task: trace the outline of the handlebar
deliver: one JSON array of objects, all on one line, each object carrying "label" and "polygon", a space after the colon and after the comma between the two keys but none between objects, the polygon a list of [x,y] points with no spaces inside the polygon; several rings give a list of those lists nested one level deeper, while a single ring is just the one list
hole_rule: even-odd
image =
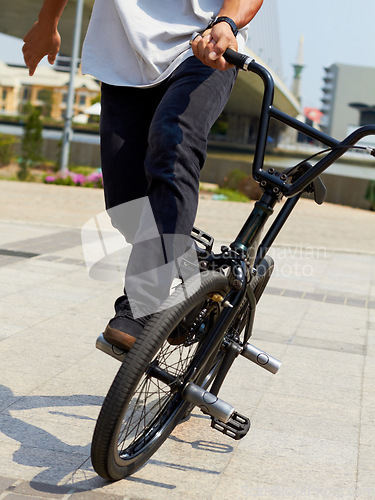
[{"label": "handlebar", "polygon": [[[269,186],[273,188],[275,192],[280,192],[287,197],[292,197],[302,192],[323,172],[361,139],[370,135],[375,135],[375,124],[362,127],[356,130],[341,142],[315,128],[288,115],[273,106],[275,86],[273,77],[269,71],[247,55],[239,53],[231,49],[227,49],[223,56],[227,61],[240,69],[257,74],[262,79],[264,86],[263,100],[259,123],[259,127],[254,155],[252,174],[254,179],[264,187]],[[273,169],[265,171],[263,167],[271,117],[315,140],[328,146],[331,151],[296,180],[288,182],[283,175]],[[201,33],[195,32],[192,36],[190,43]],[[375,149],[371,148],[370,154],[375,155]]]},{"label": "handlebar", "polygon": [[[226,61],[245,71],[255,73],[262,79],[264,86],[264,92],[259,124],[258,137],[254,155],[253,168],[253,178],[264,186],[268,185],[279,190],[285,197],[292,197],[304,190],[323,172],[343,155],[348,149],[366,136],[375,135],[375,125],[367,125],[357,129],[341,142],[318,130],[284,113],[273,106],[275,86],[273,77],[269,71],[247,55],[239,53],[228,48],[224,54]],[[331,151],[295,181],[288,181],[278,172],[273,170],[265,171],[263,167],[268,135],[269,125],[271,117],[328,146]],[[369,153],[375,156],[374,148]]]},{"label": "handlebar", "polygon": [[223,56],[226,61],[230,64],[232,64],[238,68],[244,70],[244,71],[248,71],[249,64],[254,60],[250,57],[244,54],[237,52],[232,49],[228,48],[225,52]]}]

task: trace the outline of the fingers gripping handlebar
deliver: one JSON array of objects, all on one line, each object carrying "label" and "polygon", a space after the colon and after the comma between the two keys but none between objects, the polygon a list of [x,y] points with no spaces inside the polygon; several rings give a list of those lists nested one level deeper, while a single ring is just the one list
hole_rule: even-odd
[{"label": "fingers gripping handlebar", "polygon": [[[230,64],[234,65],[240,69],[247,71],[250,63],[254,60],[246,55],[235,51],[232,49],[228,48],[223,55],[224,59]],[[190,45],[195,38],[202,34],[198,32],[194,32],[190,40]]]}]

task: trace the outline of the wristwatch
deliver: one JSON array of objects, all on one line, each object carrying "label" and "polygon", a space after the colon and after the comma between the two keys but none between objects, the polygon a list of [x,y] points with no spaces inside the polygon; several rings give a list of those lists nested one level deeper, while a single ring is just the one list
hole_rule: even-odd
[{"label": "wristwatch", "polygon": [[238,33],[238,29],[236,24],[231,18],[224,16],[219,16],[221,17],[216,17],[210,21],[210,22],[206,29],[210,29],[211,28],[215,25],[222,22],[226,22],[230,27],[235,37]]}]

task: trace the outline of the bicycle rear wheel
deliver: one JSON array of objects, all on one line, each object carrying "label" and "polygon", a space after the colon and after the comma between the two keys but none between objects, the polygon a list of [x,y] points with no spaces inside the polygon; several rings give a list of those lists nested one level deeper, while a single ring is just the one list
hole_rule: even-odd
[{"label": "bicycle rear wheel", "polygon": [[[217,354],[208,359],[203,359],[194,376],[187,376],[192,361],[204,345],[210,332],[221,312],[221,305],[217,301],[217,295],[225,296],[229,290],[229,285],[226,277],[216,271],[208,271],[196,276],[170,298],[169,303],[178,303],[170,308],[154,315],[146,326],[142,335],[136,342],[120,368],[104,401],[94,433],[91,452],[92,463],[96,472],[105,479],[119,480],[135,472],[155,453],[181,419],[191,410],[191,405],[182,398],[180,388],[190,382],[208,385],[221,359]],[[181,345],[172,345],[167,341],[168,337],[184,339]],[[180,302],[188,291],[188,298]]]}]

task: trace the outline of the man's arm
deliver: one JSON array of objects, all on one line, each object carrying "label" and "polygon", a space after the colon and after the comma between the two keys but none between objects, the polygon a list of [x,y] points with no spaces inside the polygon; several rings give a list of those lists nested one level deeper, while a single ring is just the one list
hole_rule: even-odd
[{"label": "man's arm", "polygon": [[[231,66],[223,59],[222,55],[227,48],[238,49],[237,41],[229,24],[225,22],[220,22],[209,29],[204,31],[201,36],[196,37],[192,44],[192,48],[195,55],[205,64],[216,69],[225,70]],[[239,29],[247,25],[255,16],[263,4],[263,0],[224,0],[217,17],[228,17],[232,19]]]},{"label": "man's arm", "polygon": [[32,27],[24,38],[24,45],[22,49],[26,66],[28,67],[30,76],[33,75],[39,63],[44,56],[48,56],[48,60],[50,64],[54,63],[58,52],[60,48],[61,39],[57,28],[60,18],[68,0],[45,0],[39,14],[37,22]]}]

